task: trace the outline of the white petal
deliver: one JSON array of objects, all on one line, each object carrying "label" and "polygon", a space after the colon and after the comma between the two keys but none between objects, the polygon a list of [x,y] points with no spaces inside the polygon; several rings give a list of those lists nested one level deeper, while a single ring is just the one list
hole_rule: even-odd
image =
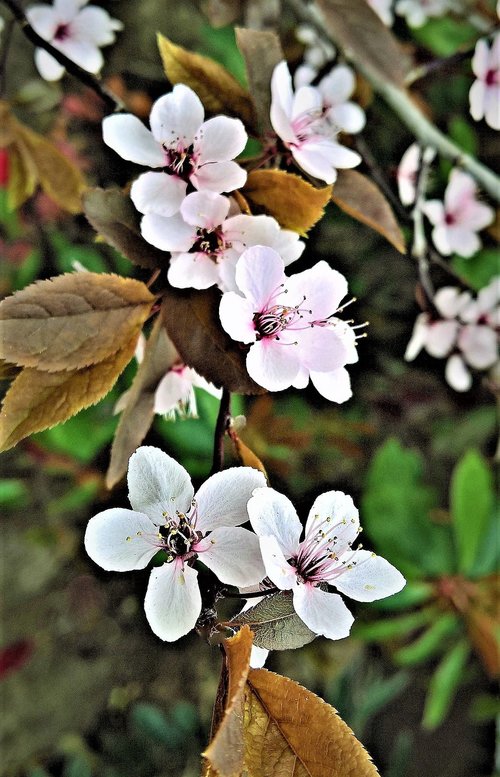
[{"label": "white petal", "polygon": [[197,530],[203,533],[218,527],[238,526],[248,520],[247,504],[255,488],[266,486],[266,480],[263,473],[251,467],[234,467],[213,475],[204,482],[196,494],[196,499],[198,510]]},{"label": "white petal", "polygon": [[341,574],[332,583],[340,592],[358,601],[371,602],[394,594],[401,590],[406,583],[405,579],[398,570],[385,559],[375,554],[365,550],[357,550],[352,553],[344,554],[348,560]]},{"label": "white petal", "polygon": [[253,318],[255,311],[253,303],[235,292],[231,291],[223,294],[220,305],[219,312],[222,327],[233,340],[244,343],[251,343],[256,341],[256,333]]},{"label": "white petal", "polygon": [[432,239],[435,246],[440,253],[445,256],[449,256],[453,251],[450,239],[450,229],[444,225],[437,225],[432,232]]},{"label": "white petal", "polygon": [[444,204],[439,200],[429,200],[422,205],[422,210],[429,220],[433,225],[442,224],[444,223],[445,217]]},{"label": "white petal", "polygon": [[180,288],[185,288],[206,289],[219,283],[219,265],[208,255],[200,252],[186,253],[183,252],[172,256],[168,272],[168,281],[173,287]]},{"label": "white petal", "polygon": [[255,645],[252,645],[251,653],[250,658],[250,667],[255,669],[262,668],[266,661],[270,651],[266,649],[259,647]]},{"label": "white petal", "polygon": [[270,535],[275,537],[285,557],[290,558],[297,553],[302,531],[302,526],[292,503],[287,497],[271,488],[267,487],[257,489],[248,503],[248,512],[252,527],[258,536]]},{"label": "white petal", "polygon": [[470,114],[475,121],[479,121],[484,117],[485,109],[485,104],[487,87],[483,81],[477,80],[472,84],[469,92]]},{"label": "white petal", "polygon": [[272,97],[270,113],[270,118],[272,126],[276,133],[283,141],[288,142],[296,140],[295,134],[291,126],[291,119],[293,100],[293,94],[292,81],[286,61],[281,61],[275,68],[271,80],[271,91]]},{"label": "white petal", "polygon": [[342,341],[334,329],[319,326],[305,329],[296,333],[299,344],[301,365],[310,370],[329,373],[344,366],[347,362],[347,350]]},{"label": "white petal", "polygon": [[238,119],[221,116],[216,116],[203,123],[200,128],[195,139],[194,149],[198,154],[199,163],[216,162],[232,160],[244,150],[248,137],[242,122]]},{"label": "white petal", "polygon": [[413,143],[406,151],[401,159],[397,172],[397,177],[399,196],[402,203],[407,206],[414,203],[416,194],[416,181],[418,170],[420,163],[421,149],[417,143]]},{"label": "white petal", "polygon": [[190,176],[191,183],[198,189],[206,189],[217,193],[233,191],[242,187],[246,184],[247,174],[235,161],[220,161],[222,162],[205,163],[195,168],[193,172]]},{"label": "white petal", "polygon": [[329,491],[318,496],[312,506],[305,527],[306,540],[320,530],[335,536],[335,550],[338,555],[344,552],[354,541],[360,532],[359,519],[359,513],[350,496],[340,491]]},{"label": "white petal", "polygon": [[221,527],[216,529],[200,542],[200,547],[197,551],[200,559],[218,578],[223,583],[236,586],[250,586],[258,583],[265,577],[266,573],[262,559],[258,539],[255,534],[245,529],[237,527]]},{"label": "white petal", "polygon": [[308,114],[312,114],[319,113],[322,108],[322,97],[318,88],[310,86],[303,86],[298,89],[294,96],[292,107],[292,123],[297,119],[299,119]]},{"label": "white petal", "polygon": [[87,526],[84,540],[86,552],[94,562],[107,571],[127,571],[145,568],[159,549],[157,530],[147,515],[127,509],[117,508],[112,508],[102,512],[91,518]]},{"label": "white petal", "polygon": [[465,227],[457,227],[448,228],[448,241],[452,251],[465,258],[468,258],[474,255],[481,247],[481,241],[475,232]]},{"label": "white petal", "polygon": [[30,24],[41,37],[48,41],[51,41],[60,23],[59,16],[52,6],[45,5],[37,5],[26,9],[26,16]]},{"label": "white petal", "polygon": [[36,48],[34,56],[35,64],[42,78],[48,81],[55,81],[61,79],[65,72],[65,68],[61,65],[49,54],[44,49]]},{"label": "white petal", "polygon": [[246,359],[246,366],[249,374],[257,384],[271,391],[281,391],[292,385],[299,371],[300,365],[300,352],[298,347],[293,344],[281,345],[276,341],[265,338],[252,345]]},{"label": "white petal", "polygon": [[128,477],[129,499],[133,508],[139,512],[144,513],[158,526],[165,524],[165,513],[175,516],[176,512],[186,513],[190,509],[194,492],[188,472],[175,460],[159,449],[151,446],[144,446],[137,449],[130,459],[128,470]]},{"label": "white petal", "polygon": [[[500,85],[497,84],[487,89],[485,97],[485,121],[490,127],[496,130],[500,130]],[[497,64],[497,74],[500,69]]]},{"label": "white petal", "polygon": [[308,585],[299,585],[294,588],[293,595],[294,608],[299,616],[310,629],[317,634],[322,635],[330,639],[341,639],[348,636],[354,619],[339,595],[324,591],[319,588]]},{"label": "white petal", "polygon": [[204,118],[204,111],[202,103],[196,94],[187,86],[183,84],[177,84],[171,93],[162,96],[154,104],[151,111],[150,119],[151,129],[154,137],[158,142],[176,150],[186,150],[193,142],[196,134]]},{"label": "white petal", "polygon": [[193,226],[185,223],[179,212],[170,217],[166,217],[153,213],[148,213],[141,219],[141,233],[146,241],[160,249],[166,251],[173,251],[177,252],[189,250],[193,244],[195,238]]},{"label": "white petal", "polygon": [[189,399],[192,388],[192,383],[183,374],[173,370],[169,370],[159,383],[155,392],[154,399],[154,413],[164,415],[176,409],[180,402],[186,403]]},{"label": "white petal", "polygon": [[474,53],[471,64],[473,72],[478,78],[483,78],[486,76],[489,66],[489,47],[487,41],[483,39],[479,39],[476,44]]},{"label": "white petal", "polygon": [[190,193],[184,200],[180,209],[184,221],[191,225],[209,230],[220,225],[225,220],[229,210],[230,202],[228,198],[216,193],[208,191]]},{"label": "white petal", "polygon": [[149,167],[163,167],[165,163],[165,157],[160,145],[156,141],[151,133],[138,118],[130,114],[116,114],[103,119],[103,141],[124,159]]},{"label": "white petal", "polygon": [[352,397],[352,392],[350,378],[349,374],[345,368],[343,367],[326,373],[311,371],[310,374],[311,381],[319,393],[325,398],[329,400],[340,404],[348,400]]},{"label": "white petal", "polygon": [[160,639],[171,642],[175,641],[193,629],[201,611],[202,602],[197,578],[198,573],[187,565],[177,561],[152,570],[144,602],[146,616],[152,630]]},{"label": "white petal", "polygon": [[489,326],[483,325],[465,325],[461,330],[458,339],[458,346],[462,350],[464,357],[468,364],[477,369],[482,370],[486,369],[491,366],[496,362],[498,353],[498,342],[496,333]]},{"label": "white petal", "polygon": [[305,243],[299,239],[299,234],[291,230],[280,229],[271,245],[279,254],[283,261],[285,266],[287,266],[299,258],[302,254],[305,248]]},{"label": "white petal", "polygon": [[326,261],[322,260],[309,269],[291,276],[287,281],[286,285],[290,294],[299,301],[305,296],[304,307],[312,307],[314,320],[326,319],[336,312],[342,299],[346,296],[348,289],[347,279],[339,272],[330,267]]},{"label": "white petal", "polygon": [[351,96],[355,88],[356,82],[354,71],[348,65],[342,64],[334,67],[320,82],[318,87],[326,104],[331,106],[343,103]]},{"label": "white petal", "polygon": [[333,106],[328,112],[328,116],[338,128],[344,132],[354,134],[361,132],[365,126],[366,122],[366,117],[362,108],[354,102],[346,102],[341,104]]},{"label": "white petal", "polygon": [[[114,31],[122,28],[123,25],[117,20],[112,20],[109,15],[104,9],[93,5],[82,9],[74,20],[71,26],[73,31],[80,37],[84,37],[91,41],[97,46],[105,46],[113,43],[116,37]],[[119,26],[116,26],[117,22]]]},{"label": "white petal", "polygon": [[436,358],[442,358],[448,355],[455,343],[459,328],[459,323],[455,320],[449,320],[445,321],[437,321],[430,324],[427,330],[426,347],[427,352],[432,356]]},{"label": "white petal", "polygon": [[263,310],[271,298],[286,281],[283,261],[277,252],[272,248],[261,246],[253,246],[244,251],[240,257],[236,269],[236,282],[239,289],[255,304],[254,311],[259,311]]},{"label": "white petal", "polygon": [[224,233],[226,238],[236,250],[242,253],[246,248],[259,245],[271,247],[280,252],[274,245],[280,232],[280,228],[278,222],[272,217],[265,215],[260,215],[256,216],[243,214],[238,214],[226,220],[224,227]]},{"label": "white petal", "polygon": [[55,47],[59,49],[74,62],[84,69],[92,73],[97,73],[102,69],[104,62],[103,56],[100,50],[94,43],[89,40],[72,37],[60,42],[54,40]]},{"label": "white petal", "polygon": [[260,548],[267,576],[271,579],[275,586],[282,590],[290,590],[295,587],[297,579],[296,570],[288,562],[283,553],[276,537],[272,535],[259,537]]},{"label": "white petal", "polygon": [[457,354],[454,354],[448,359],[445,370],[445,377],[447,382],[455,391],[462,392],[468,391],[472,385],[472,377],[461,356]]},{"label": "white petal", "polygon": [[176,176],[161,172],[147,172],[140,175],[132,185],[130,193],[131,198],[137,210],[143,214],[152,213],[165,217],[170,217],[177,213],[183,201],[186,190],[186,183]]},{"label": "white petal", "polygon": [[467,292],[462,292],[456,287],[447,286],[439,289],[435,295],[434,300],[435,305],[440,314],[446,318],[454,318],[459,315],[462,311],[471,301],[471,295]]},{"label": "white petal", "polygon": [[421,313],[417,317],[411,337],[406,349],[404,357],[406,361],[410,361],[414,360],[426,343],[430,320],[429,315],[425,313]]}]

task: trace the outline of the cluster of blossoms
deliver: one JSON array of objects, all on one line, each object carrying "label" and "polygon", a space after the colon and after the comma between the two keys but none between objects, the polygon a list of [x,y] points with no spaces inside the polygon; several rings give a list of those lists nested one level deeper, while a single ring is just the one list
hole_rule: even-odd
[{"label": "cluster of blossoms", "polygon": [[481,371],[487,370],[495,365],[498,359],[498,336],[500,332],[500,276],[497,276],[484,288],[478,294],[475,300],[469,292],[462,292],[454,287],[443,287],[434,296],[434,304],[437,312],[436,316],[423,312],[417,318],[412,336],[405,354],[405,360],[413,360],[423,348],[435,358],[444,358],[448,357],[445,372],[446,379],[451,387],[460,392],[468,391],[473,383],[469,367]]},{"label": "cluster of blossoms", "polygon": [[500,130],[500,34],[496,33],[490,49],[487,40],[481,39],[477,42],[472,60],[472,69],[476,78],[469,92],[470,110],[471,115],[476,122],[484,118],[491,129]]},{"label": "cluster of blossoms", "polygon": [[[330,586],[358,601],[372,601],[398,592],[406,584],[402,575],[386,561],[364,550],[351,548],[360,530],[358,513],[349,496],[335,491],[325,493],[316,499],[306,524],[304,541],[300,542],[301,525],[292,505],[286,497],[267,487],[262,473],[249,467],[237,467],[212,475],[195,494],[188,474],[185,469],[161,450],[146,446],[138,449],[130,459],[128,473],[129,497],[132,509],[110,508],[91,518],[85,534],[85,549],[94,562],[109,571],[143,570],[160,550],[164,555],[164,563],[152,570],[145,598],[145,613],[152,629],[162,640],[175,641],[194,628],[202,610],[202,601],[195,562],[202,561],[223,584],[259,591],[261,582],[268,578],[278,589],[292,592],[294,606],[299,617],[315,632],[336,640],[348,635],[353,618],[338,595],[330,592]],[[250,519],[255,533],[240,527]]]},{"label": "cluster of blossoms", "polygon": [[[82,68],[92,73],[99,73],[103,66],[104,61],[100,48],[112,44],[115,40],[115,33],[123,29],[121,21],[111,18],[105,10],[97,6],[87,4],[88,0],[54,0],[53,5],[36,5],[27,9],[26,16],[33,29],[45,40]],[[66,70],[56,59],[42,48],[35,48],[35,63],[42,78],[51,81],[59,80]]]}]

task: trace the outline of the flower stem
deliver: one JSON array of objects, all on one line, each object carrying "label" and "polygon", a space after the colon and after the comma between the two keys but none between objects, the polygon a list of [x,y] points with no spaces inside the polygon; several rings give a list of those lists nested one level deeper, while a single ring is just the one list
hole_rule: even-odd
[{"label": "flower stem", "polygon": [[85,85],[97,93],[111,111],[123,110],[125,107],[124,103],[116,96],[96,77],[88,71],[82,68],[37,33],[30,24],[23,10],[16,0],[3,0],[3,3],[9,8],[19,25],[25,36],[36,46],[43,49],[48,53],[72,75]]},{"label": "flower stem", "polygon": [[224,463],[224,439],[231,418],[230,411],[230,392],[225,388],[223,388],[217,420],[214,433],[214,443],[212,467],[210,474],[214,474],[222,470]]}]

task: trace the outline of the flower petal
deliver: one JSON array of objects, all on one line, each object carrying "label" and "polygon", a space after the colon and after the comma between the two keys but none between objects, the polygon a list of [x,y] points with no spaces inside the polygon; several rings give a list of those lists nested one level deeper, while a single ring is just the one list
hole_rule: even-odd
[{"label": "flower petal", "polygon": [[247,505],[254,489],[263,487],[267,484],[263,473],[251,467],[234,467],[212,475],[202,484],[195,497],[197,503],[198,513],[196,528],[203,533],[219,527],[239,526],[249,520]]},{"label": "flower petal", "polygon": [[146,616],[152,630],[160,639],[171,642],[175,641],[193,629],[201,611],[202,603],[197,577],[197,571],[180,561],[175,561],[152,570],[144,602]]},{"label": "flower petal", "polygon": [[127,571],[145,568],[159,549],[157,529],[147,515],[127,509],[117,508],[112,508],[102,512],[91,518],[87,526],[84,541],[86,552],[94,562],[104,569],[110,571]]},{"label": "flower petal", "polygon": [[185,288],[206,289],[219,283],[219,265],[208,255],[201,252],[188,253],[184,253],[174,254],[171,259],[167,277],[169,282],[173,287],[180,288]]},{"label": "flower petal", "polygon": [[189,193],[183,201],[180,210],[184,221],[193,226],[210,230],[219,225],[225,220],[230,208],[230,202],[228,198],[216,193],[209,191]]},{"label": "flower petal", "polygon": [[330,639],[341,639],[348,636],[354,619],[341,597],[336,594],[327,592],[310,585],[299,585],[294,588],[293,595],[294,608],[299,616],[310,629],[317,634],[322,635]]},{"label": "flower petal", "polygon": [[325,104],[331,106],[346,102],[355,90],[356,81],[354,71],[347,65],[341,64],[336,66],[319,82],[318,87],[323,97]]},{"label": "flower petal", "polygon": [[60,22],[59,16],[53,7],[46,5],[37,5],[26,9],[25,13],[28,20],[31,25],[39,35],[47,41],[51,41],[55,33]]},{"label": "flower petal", "polygon": [[254,304],[254,312],[258,312],[263,310],[282,285],[286,285],[287,279],[284,273],[284,262],[274,249],[263,246],[253,246],[244,251],[241,255],[236,268],[236,282],[239,288]]},{"label": "flower petal", "polygon": [[253,302],[232,291],[223,294],[220,304],[219,313],[222,327],[233,340],[244,343],[251,343],[256,341],[256,332],[253,320],[255,310]]},{"label": "flower petal", "polygon": [[310,371],[310,378],[317,391],[325,398],[329,400],[340,404],[348,400],[352,397],[352,392],[350,378],[349,374],[345,368],[343,367],[329,372],[320,372]]},{"label": "flower petal", "polygon": [[299,545],[302,526],[292,503],[286,496],[268,487],[256,489],[248,503],[248,512],[253,530],[260,536],[270,535],[275,537],[285,557],[289,558],[296,555]]},{"label": "flower petal", "polygon": [[426,344],[428,332],[430,325],[430,319],[428,313],[420,313],[417,317],[412,334],[404,355],[404,360],[409,361],[414,360],[421,350]]},{"label": "flower petal", "polygon": [[133,182],[130,193],[131,198],[137,210],[143,214],[152,213],[165,217],[170,217],[177,213],[184,199],[187,186],[185,182],[176,176],[167,174],[163,172],[147,172],[142,174]]},{"label": "flower petal", "polygon": [[166,217],[152,213],[148,213],[141,219],[141,233],[145,240],[151,244],[162,250],[173,252],[188,251],[193,244],[195,238],[194,231],[195,231],[191,225],[186,224],[179,213]]},{"label": "flower petal", "polygon": [[333,543],[337,555],[344,552],[354,541],[360,532],[359,513],[350,496],[340,491],[330,491],[317,496],[309,513],[305,528],[306,540],[319,531],[324,532],[336,537]]},{"label": "flower petal", "polygon": [[346,278],[339,272],[330,267],[326,261],[322,260],[309,269],[291,276],[286,283],[290,296],[296,297],[299,302],[305,295],[306,299],[303,306],[313,308],[314,320],[326,319],[336,312],[342,299],[347,295],[348,287]]},{"label": "flower petal", "polygon": [[438,321],[431,323],[427,330],[426,347],[427,352],[432,356],[436,358],[442,358],[448,355],[455,343],[460,324],[455,320],[447,320],[445,321]]},{"label": "flower petal", "polygon": [[165,154],[150,132],[138,118],[130,114],[116,114],[104,118],[102,125],[104,142],[124,159],[142,165],[155,168],[165,166]]},{"label": "flower petal", "polygon": [[177,84],[171,93],[162,96],[154,103],[151,111],[150,120],[151,129],[154,137],[157,142],[175,150],[185,150],[192,145],[196,134],[204,118],[204,108],[199,98],[191,88],[183,84]]},{"label": "flower petal", "polygon": [[183,403],[188,404],[192,390],[192,382],[184,376],[184,370],[182,373],[174,370],[169,370],[160,381],[155,392],[154,399],[154,413],[164,415],[176,409],[179,403]]},{"label": "flower petal", "polygon": [[200,559],[218,578],[223,583],[236,586],[250,586],[258,583],[264,578],[266,573],[261,556],[258,539],[255,534],[245,529],[237,527],[220,527],[211,532],[206,538],[199,543],[200,548],[193,546]]},{"label": "flower petal", "polygon": [[292,385],[300,369],[300,352],[298,346],[292,343],[280,345],[278,341],[265,338],[252,345],[246,359],[247,371],[256,383],[270,391],[281,391]]},{"label": "flower petal", "polygon": [[199,164],[232,160],[244,150],[248,137],[243,124],[239,119],[222,116],[216,116],[203,123],[197,133],[194,143],[194,148],[198,155]]},{"label": "flower petal", "polygon": [[222,161],[205,163],[195,168],[193,172],[190,176],[191,183],[199,190],[204,189],[218,193],[225,192],[229,192],[243,187],[246,182],[247,174],[235,161]]},{"label": "flower petal", "polygon": [[273,128],[278,136],[285,142],[292,142],[297,139],[291,125],[291,118],[294,94],[293,96],[292,80],[289,72],[287,62],[281,61],[274,69],[271,80],[271,91],[272,97],[270,113],[270,118]]},{"label": "flower petal", "polygon": [[365,550],[357,550],[352,553],[345,554],[348,560],[340,575],[331,582],[340,592],[358,601],[371,602],[395,594],[405,586],[406,582],[402,574],[384,558]]},{"label": "flower petal", "polygon": [[282,590],[290,590],[296,586],[297,578],[296,570],[289,564],[282,551],[277,538],[273,535],[259,536],[260,549],[266,573],[276,587]]},{"label": "flower petal", "polygon": [[36,47],[34,55],[35,64],[42,78],[48,81],[55,81],[61,79],[65,72],[65,68],[53,57],[44,50]]},{"label": "flower petal", "polygon": [[105,46],[111,44],[115,41],[115,31],[123,28],[122,23],[115,19],[111,19],[108,13],[103,9],[97,6],[92,5],[82,9],[72,23],[71,27],[72,31],[80,37],[85,37],[96,46]]},{"label": "flower petal", "polygon": [[171,516],[175,516],[176,512],[185,513],[189,511],[194,493],[190,478],[186,470],[175,460],[159,449],[151,446],[141,446],[130,458],[128,470],[128,477],[129,499],[133,508],[139,512],[144,513],[158,526],[165,524],[166,513]]},{"label": "flower petal", "polygon": [[445,370],[445,378],[447,382],[455,391],[462,392],[468,391],[472,385],[472,377],[463,360],[459,354],[454,354],[448,359]]},{"label": "flower petal", "polygon": [[344,366],[347,362],[347,350],[341,338],[337,336],[336,331],[330,328],[319,326],[312,327],[302,330],[298,335],[301,354],[301,364],[309,370],[329,373]]},{"label": "flower petal", "polygon": [[494,364],[498,357],[498,346],[497,335],[493,329],[486,325],[464,325],[461,330],[458,337],[458,346],[462,352],[467,363],[478,370],[482,370],[486,369]]},{"label": "flower petal", "polygon": [[366,117],[362,108],[355,103],[350,101],[338,105],[334,105],[328,112],[328,119],[334,123],[340,130],[347,133],[354,134],[361,132],[365,126],[366,122]]}]

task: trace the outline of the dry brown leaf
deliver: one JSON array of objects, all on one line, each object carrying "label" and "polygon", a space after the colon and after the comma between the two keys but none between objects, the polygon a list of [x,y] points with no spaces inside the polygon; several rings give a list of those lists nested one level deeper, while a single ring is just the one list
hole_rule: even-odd
[{"label": "dry brown leaf", "polygon": [[366,64],[384,80],[397,86],[404,87],[407,64],[401,48],[395,37],[365,0],[316,0],[322,12],[325,24],[326,32],[330,34],[333,40],[345,53],[348,58],[352,57],[360,65]]},{"label": "dry brown leaf", "polygon": [[405,240],[390,204],[376,184],[365,176],[355,170],[340,170],[331,195],[332,201],[346,213],[375,230],[385,238],[401,253],[406,253]]},{"label": "dry brown leaf", "polygon": [[284,777],[368,777],[376,777],[378,773],[367,752],[332,707],[317,696],[291,680],[263,669],[249,671],[246,689],[244,726],[245,730],[245,767],[250,777],[270,777],[275,774]]},{"label": "dry brown leaf", "polygon": [[248,86],[255,108],[260,135],[273,131],[270,119],[271,93],[270,83],[272,74],[275,67],[284,57],[278,35],[274,32],[241,28],[236,28],[236,36],[237,44],[245,60]]},{"label": "dry brown leaf", "polygon": [[251,467],[262,472],[267,480],[268,478],[267,473],[262,462],[258,457],[241,439],[234,429],[229,429],[229,435],[233,445],[235,453],[241,465]]},{"label": "dry brown leaf", "polygon": [[141,281],[109,274],[75,272],[36,282],[0,302],[0,357],[24,367],[33,367],[52,372],[77,369],[103,361],[129,342],[140,330],[150,311],[155,298]]},{"label": "dry brown leaf", "polygon": [[172,84],[183,83],[188,85],[196,92],[206,109],[212,113],[223,113],[233,115],[242,119],[247,126],[255,125],[254,108],[249,94],[224,67],[208,57],[189,51],[181,46],[175,44],[163,35],[158,34],[158,45],[164,68],[167,77]]},{"label": "dry brown leaf", "polygon": [[127,469],[129,458],[143,440],[149,429],[154,417],[154,402],[155,392],[160,380],[178,359],[178,355],[165,330],[160,316],[158,315],[146,344],[143,358],[127,395],[127,401],[123,411],[112,443],[110,464],[106,476],[106,486],[110,489],[122,478]]},{"label": "dry brown leaf", "polygon": [[294,230],[304,236],[322,216],[325,208],[330,199],[332,192],[332,187],[328,186],[318,189],[297,175],[280,170],[270,169],[268,170],[256,170],[250,173],[242,191],[244,196],[249,202],[253,210],[264,212],[274,217],[283,228]]},{"label": "dry brown leaf", "polygon": [[37,184],[37,180],[36,171],[33,164],[19,146],[13,144],[8,147],[9,171],[7,189],[8,205],[11,210],[17,210],[35,191]]},{"label": "dry brown leaf", "polygon": [[119,376],[134,354],[137,338],[135,336],[127,345],[107,359],[97,364],[78,370],[49,373],[25,367],[12,384],[5,397],[0,415],[0,450],[7,450],[26,436],[64,422],[82,409],[99,401],[110,391]]}]

